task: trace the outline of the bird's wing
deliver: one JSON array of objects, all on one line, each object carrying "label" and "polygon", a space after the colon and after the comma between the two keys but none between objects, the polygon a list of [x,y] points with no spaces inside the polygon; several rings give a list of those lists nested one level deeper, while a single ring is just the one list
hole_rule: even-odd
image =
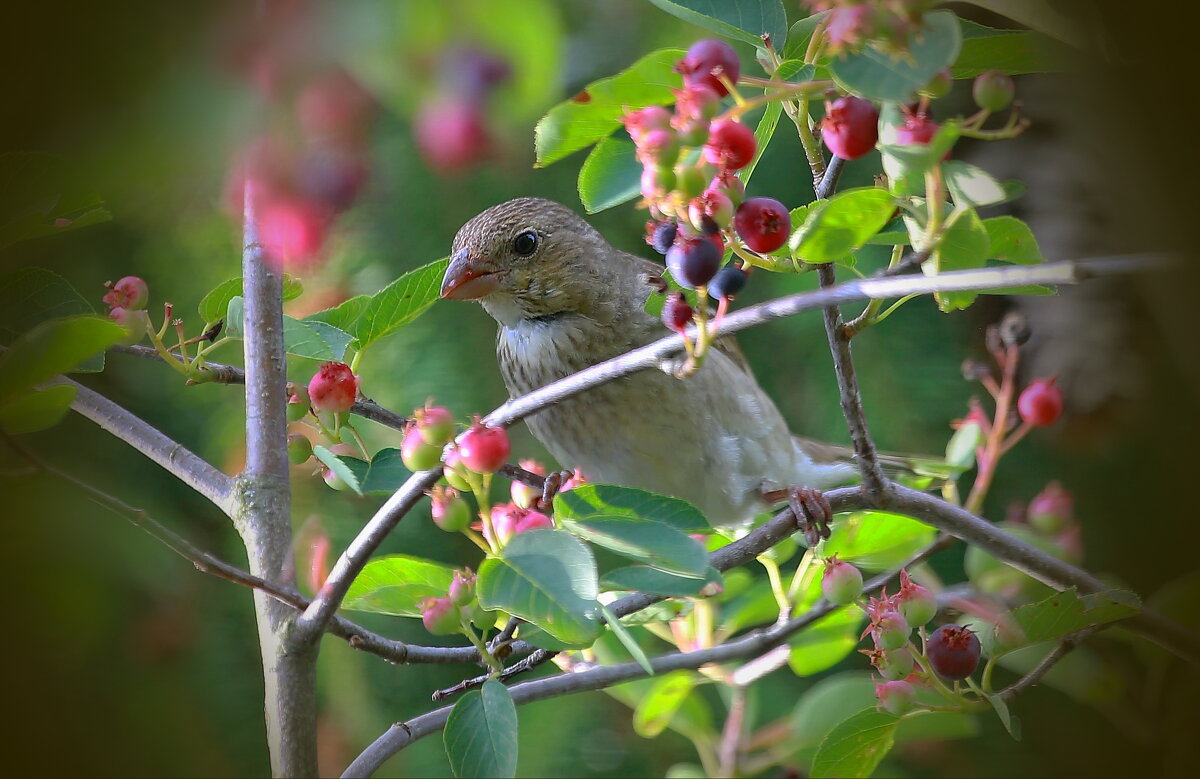
[{"label": "bird's wing", "polygon": [[[909,480],[913,477],[918,477],[927,482],[930,487],[939,485],[952,475],[953,469],[941,458],[925,455],[914,455],[890,452],[877,452],[877,458],[881,465],[886,476],[893,479]],[[797,445],[817,463],[842,463],[856,465],[854,449],[850,446],[830,443],[793,435]]]}]

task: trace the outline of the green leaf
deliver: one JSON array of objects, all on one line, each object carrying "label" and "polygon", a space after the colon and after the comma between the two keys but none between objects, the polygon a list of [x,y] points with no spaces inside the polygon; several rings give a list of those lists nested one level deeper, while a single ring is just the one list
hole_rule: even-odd
[{"label": "green leaf", "polygon": [[893,746],[896,727],[900,720],[895,715],[870,708],[861,711],[840,723],[828,734],[819,747],[812,763],[810,774],[815,779],[826,777],[869,777]]},{"label": "green leaf", "polygon": [[1028,30],[1016,30],[994,29],[966,20],[959,19],[963,38],[961,50],[950,71],[955,79],[973,78],[986,70],[996,69],[1012,75],[1063,70],[1072,57],[1071,49],[1048,35]]},{"label": "green leaf", "polygon": [[982,169],[958,160],[943,162],[942,169],[946,184],[957,206],[980,207],[1004,202],[1007,195],[1002,185]]},{"label": "green leaf", "polygon": [[480,690],[467,692],[455,705],[446,722],[443,739],[447,755],[455,777],[513,777],[516,773],[518,741],[518,720],[515,706],[508,690],[500,681],[488,680]]},{"label": "green leaf", "polygon": [[477,590],[480,604],[487,610],[501,610],[529,621],[559,640],[569,643],[591,643],[601,634],[602,626],[596,616],[598,587],[595,562],[587,546],[569,533],[557,530],[534,530],[516,535],[503,549],[501,558],[488,558],[479,569]]},{"label": "green leaf", "polygon": [[958,468],[967,469],[974,466],[978,447],[983,444],[985,437],[982,426],[973,422],[958,428],[951,437],[946,448],[946,461],[948,465]]},{"label": "green leaf", "polygon": [[81,316],[44,322],[15,340],[0,356],[0,408],[34,387],[60,374],[67,373],[89,358],[125,338],[126,330],[110,319],[93,316]]},{"label": "green leaf", "polygon": [[320,311],[305,317],[303,321],[315,321],[324,322],[346,332],[351,332],[355,323],[369,304],[372,296],[363,294],[355,296],[334,307]]},{"label": "green leaf", "polygon": [[36,152],[0,153],[0,249],[20,241],[66,232],[111,220],[111,215],[103,206],[103,202],[91,188],[79,183],[69,161],[54,155]]},{"label": "green leaf", "polygon": [[1011,620],[1002,620],[1001,626],[993,630],[992,640],[987,642],[994,657],[1028,645],[1060,638],[1089,626],[1100,625],[1129,617],[1139,613],[1140,607],[1135,594],[1122,590],[1110,590],[1080,597],[1073,587],[1039,602],[1018,607],[1011,612]]},{"label": "green leaf", "polygon": [[629,630],[621,621],[605,604],[597,602],[600,612],[603,616],[608,627],[639,665],[648,675],[653,676],[655,672],[646,655]]},{"label": "green leaf", "polygon": [[[945,230],[933,253],[932,261],[922,266],[922,270],[929,276],[940,272],[980,268],[985,265],[990,253],[990,238],[986,229],[973,208],[953,211]],[[968,307],[979,296],[976,291],[940,292],[934,295],[940,309],[947,312]]]},{"label": "green leaf", "polygon": [[1021,734],[1020,721],[1010,713],[1006,702],[999,695],[993,694],[986,694],[986,698],[996,712],[1001,722],[1012,738],[1017,741],[1021,741]]},{"label": "green leaf", "polygon": [[782,60],[798,59],[802,60],[807,50],[813,34],[818,24],[828,16],[829,11],[822,11],[801,19],[793,24],[789,30],[787,42],[781,53]]},{"label": "green leaf", "polygon": [[[283,317],[284,333],[284,345],[287,353],[299,357],[324,361],[340,361],[353,338],[350,334],[321,321],[302,321],[286,315]],[[242,297],[236,296],[230,300],[225,318],[224,335],[234,338],[244,338],[244,302]]]},{"label": "green leaf", "polygon": [[1007,262],[1021,264],[1036,264],[1044,261],[1038,242],[1027,224],[1018,218],[1011,216],[1001,216],[983,220],[983,226],[986,230],[989,238],[990,249],[989,253],[992,258]]},{"label": "green leaf", "polygon": [[853,651],[859,642],[859,629],[863,616],[862,611],[856,606],[841,608],[821,618],[800,632],[790,642],[789,666],[797,676],[809,676],[826,670],[837,664]]},{"label": "green leaf", "polygon": [[721,574],[714,568],[708,567],[703,578],[676,575],[644,565],[632,565],[611,570],[601,576],[600,585],[603,590],[615,590],[641,592],[674,597],[681,597],[697,595],[710,583],[722,584]]},{"label": "green leaf", "polygon": [[43,390],[35,390],[0,406],[0,429],[11,436],[40,431],[54,426],[65,416],[76,395],[76,388],[70,385],[60,384],[48,387]]},{"label": "green leaf", "polygon": [[681,670],[669,673],[654,680],[638,699],[632,722],[635,733],[644,738],[653,738],[661,734],[669,725],[685,701],[696,687],[696,675],[694,671]]},{"label": "green leaf", "polygon": [[652,568],[681,576],[703,579],[708,568],[707,556],[703,547],[687,535],[674,527],[658,521],[624,516],[605,516],[601,515],[578,520],[562,518],[563,528],[585,540]]},{"label": "green leaf", "polygon": [[654,51],[646,55],[620,74],[591,82],[576,96],[553,107],[535,126],[536,167],[543,167],[559,160],[608,136],[621,124],[625,111],[652,105],[663,105],[674,101],[673,89],[681,88],[682,78],[672,69],[684,55],[683,50],[671,48]]},{"label": "green leaf", "polygon": [[722,36],[760,47],[763,45],[762,34],[769,34],[774,48],[779,51],[785,48],[788,32],[786,13],[781,0],[650,0],[653,4],[665,11],[689,23],[708,29]]},{"label": "green leaf", "polygon": [[[0,344],[10,344],[20,335],[49,320],[96,313],[91,303],[80,295],[66,279],[46,269],[31,267],[21,269],[0,279]],[[98,372],[104,370],[105,354],[100,352],[78,365],[74,372]]]},{"label": "green leaf", "polygon": [[881,111],[879,147],[883,169],[888,178],[891,191],[898,196],[925,196],[924,174],[941,162],[960,137],[961,131],[957,120],[948,120],[942,123],[929,144],[898,145],[894,142],[896,128],[903,123],[903,114],[895,104],[885,104]]},{"label": "green leaf", "polygon": [[866,570],[874,572],[895,568],[932,542],[936,534],[935,529],[918,521],[901,515],[875,511],[851,513],[846,519],[833,523],[831,537],[824,541],[821,554],[824,558],[837,554],[840,559],[848,561]]},{"label": "green leaf", "polygon": [[351,335],[358,340],[360,350],[414,320],[438,299],[441,284],[448,262],[445,257],[403,275],[373,296],[356,321]]},{"label": "green leaf", "polygon": [[664,523],[688,534],[709,532],[712,528],[701,512],[689,503],[676,498],[664,496],[638,489],[613,485],[588,484],[556,495],[554,501],[555,515],[561,519],[581,520],[599,516],[616,516],[646,519]]},{"label": "green leaf", "polygon": [[[243,281],[241,277],[236,277],[225,281],[218,285],[203,297],[198,306],[198,312],[202,320],[208,325],[226,316],[229,303],[232,299],[243,295]],[[284,274],[282,281],[283,289],[282,300],[285,302],[299,297],[303,291],[303,286],[300,280],[290,274]]]},{"label": "green leaf", "polygon": [[397,489],[411,476],[411,472],[403,465],[399,449],[393,448],[384,448],[375,453],[365,473],[360,480],[362,492],[367,495],[374,494],[384,494],[389,495]]},{"label": "green leaf", "polygon": [[895,210],[895,200],[888,191],[872,188],[859,188],[844,191],[811,210],[804,221],[792,234],[789,243],[794,255],[806,262],[821,263],[834,261],[861,247],[869,237],[879,231],[888,221]]},{"label": "green leaf", "polygon": [[744,184],[748,184],[752,174],[774,135],[782,110],[782,104],[778,102],[773,102],[768,104],[755,130],[756,146],[755,155],[749,164],[742,169],[741,177]]},{"label": "green leaf", "polygon": [[362,483],[369,469],[369,465],[364,461],[357,458],[335,454],[323,445],[314,445],[313,450],[314,456],[340,478],[358,495],[363,495]]},{"label": "green leaf", "polygon": [[591,151],[581,167],[578,179],[578,190],[581,201],[588,213],[595,213],[616,206],[640,195],[640,180],[642,165],[636,160],[634,144],[626,138],[609,136],[600,140]]},{"label": "green leaf", "polygon": [[958,56],[961,45],[961,32],[958,19],[951,11],[939,10],[925,14],[922,29],[910,34],[904,54],[888,54],[871,47],[833,60],[830,64],[830,69],[835,80],[847,90],[871,99],[901,103],[908,101],[918,89],[924,86],[941,70],[950,66]]},{"label": "green leaf", "polygon": [[366,564],[350,586],[343,604],[346,609],[409,617],[421,617],[419,603],[426,598],[447,596],[455,568],[444,564],[406,555],[398,554],[373,559]]}]

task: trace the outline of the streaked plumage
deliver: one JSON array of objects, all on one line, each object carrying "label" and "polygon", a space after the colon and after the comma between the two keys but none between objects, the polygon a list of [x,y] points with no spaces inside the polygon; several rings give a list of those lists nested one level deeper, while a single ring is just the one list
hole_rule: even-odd
[{"label": "streaked plumage", "polygon": [[[577,467],[593,482],[623,484],[683,498],[700,508],[714,524],[733,524],[748,520],[767,507],[760,497],[760,489],[802,486],[824,489],[853,480],[856,470],[844,461],[831,459],[834,449],[793,438],[781,414],[744,366],[724,351],[712,350],[697,374],[682,380],[660,371],[643,371],[601,386],[539,412],[527,420],[529,428],[565,468]],[[498,324],[497,357],[506,386],[514,397],[665,336],[670,331],[642,309],[661,266],[616,249],[570,209],[545,199],[525,198],[502,203],[472,218],[455,237],[451,264],[442,287],[443,297],[478,300]],[[517,254],[516,237],[531,230],[537,237],[535,250],[527,257]]]}]

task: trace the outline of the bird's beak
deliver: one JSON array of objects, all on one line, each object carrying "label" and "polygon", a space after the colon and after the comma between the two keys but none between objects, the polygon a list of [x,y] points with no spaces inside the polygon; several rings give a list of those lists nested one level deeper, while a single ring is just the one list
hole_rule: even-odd
[{"label": "bird's beak", "polygon": [[440,290],[440,296],[445,299],[466,300],[475,300],[485,297],[495,290],[499,283],[498,273],[499,269],[485,260],[472,256],[466,248],[461,248],[451,256]]}]

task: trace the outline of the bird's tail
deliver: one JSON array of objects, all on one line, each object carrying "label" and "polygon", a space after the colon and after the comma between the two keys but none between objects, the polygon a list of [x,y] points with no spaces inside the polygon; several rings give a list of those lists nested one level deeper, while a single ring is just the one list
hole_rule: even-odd
[{"label": "bird's tail", "polygon": [[[931,456],[884,452],[877,452],[877,458],[885,474],[888,478],[917,489],[928,490],[940,488],[947,481],[962,472],[963,468],[952,465],[943,458]],[[818,462],[842,463],[858,467],[854,449],[850,446],[817,441],[807,438],[794,436],[807,454]]]}]

